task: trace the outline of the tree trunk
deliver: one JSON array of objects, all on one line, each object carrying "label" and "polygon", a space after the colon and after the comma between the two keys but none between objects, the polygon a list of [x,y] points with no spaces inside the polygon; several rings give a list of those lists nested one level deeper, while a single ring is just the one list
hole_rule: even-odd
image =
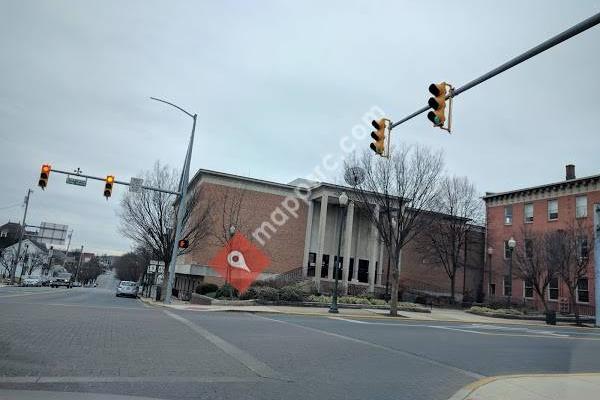
[{"label": "tree trunk", "polygon": [[572,292],[571,290],[570,296],[571,306],[575,315],[575,319],[576,325],[580,325],[581,324],[580,321],[579,311],[577,305],[575,295],[575,290],[573,290]]},{"label": "tree trunk", "polygon": [[161,295],[160,299],[162,302],[165,298],[167,291],[168,276],[169,274],[168,272],[169,264],[165,262],[165,264],[163,276],[163,280],[161,286]]},{"label": "tree trunk", "polygon": [[455,291],[456,275],[454,274],[450,277],[451,283],[451,300],[450,298],[451,304],[453,304],[455,303]]},{"label": "tree trunk", "polygon": [[398,295],[399,283],[401,252],[399,249],[395,257],[392,257],[391,289],[390,310],[390,316],[394,317],[398,315]]}]

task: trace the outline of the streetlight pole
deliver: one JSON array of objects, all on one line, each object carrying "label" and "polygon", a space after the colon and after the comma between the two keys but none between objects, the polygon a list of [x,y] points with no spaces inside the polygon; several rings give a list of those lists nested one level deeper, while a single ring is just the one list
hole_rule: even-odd
[{"label": "streetlight pole", "polygon": [[[231,267],[228,261],[227,265],[226,282],[229,290],[230,300],[233,300],[233,288],[231,282]],[[235,234],[236,230],[235,226],[231,225],[229,228],[229,245],[231,242],[231,240]],[[231,252],[231,247],[230,250]]]},{"label": "streetlight pole", "polygon": [[177,220],[170,263],[167,272],[167,285],[166,292],[164,296],[164,303],[168,305],[171,301],[171,294],[175,276],[175,269],[178,252],[178,244],[182,235],[184,215],[186,211],[186,198],[189,179],[189,173],[197,116],[197,114],[192,114],[180,107],[167,101],[157,98],[151,97],[152,100],[161,102],[171,106],[181,111],[193,119],[193,124],[185,160],[179,184],[179,203],[177,213]]},{"label": "streetlight pole", "polygon": [[345,192],[342,192],[339,197],[339,205],[340,209],[338,213],[338,217],[341,214],[339,225],[338,239],[337,256],[336,262],[334,264],[334,288],[332,298],[332,302],[328,313],[338,313],[338,290],[339,274],[341,263],[340,261],[341,257],[341,246],[343,230],[344,221],[346,213],[346,207],[348,203],[348,197]]},{"label": "streetlight pole", "polygon": [[492,257],[494,249],[490,246],[487,250],[488,258],[488,295],[491,300],[493,293],[492,292],[491,288],[493,276],[492,271]]},{"label": "streetlight pole", "polygon": [[512,283],[513,277],[513,252],[516,245],[516,241],[512,236],[508,241],[509,250],[510,254],[509,273],[509,285],[510,289],[508,297],[508,307],[510,308],[512,305],[512,297],[513,281]]}]

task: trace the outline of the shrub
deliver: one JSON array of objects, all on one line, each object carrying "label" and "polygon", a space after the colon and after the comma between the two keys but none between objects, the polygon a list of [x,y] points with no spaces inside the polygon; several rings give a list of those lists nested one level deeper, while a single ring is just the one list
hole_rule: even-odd
[{"label": "shrub", "polygon": [[278,301],[279,299],[279,292],[276,288],[270,287],[262,287],[256,289],[257,293],[257,297],[259,300],[268,301]]},{"label": "shrub", "polygon": [[237,289],[236,289],[232,286],[228,284],[225,284],[217,290],[215,294],[215,298],[230,298],[230,296],[234,297],[234,298],[238,297],[239,293]]},{"label": "shrub", "polygon": [[241,294],[239,298],[242,300],[246,300],[255,299],[258,297],[258,290],[256,287],[250,286],[245,292]]},{"label": "shrub", "polygon": [[279,291],[279,300],[283,301],[298,302],[304,301],[306,294],[301,287],[295,285],[283,286]]},{"label": "shrub", "polygon": [[195,291],[197,294],[204,295],[211,292],[216,292],[218,289],[218,285],[211,283],[202,283],[196,287]]}]

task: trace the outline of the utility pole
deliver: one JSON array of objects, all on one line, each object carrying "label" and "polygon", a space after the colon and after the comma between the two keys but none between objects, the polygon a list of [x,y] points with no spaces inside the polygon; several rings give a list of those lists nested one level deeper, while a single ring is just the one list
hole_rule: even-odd
[{"label": "utility pole", "polygon": [[84,247],[82,244],[81,248],[80,255],[78,262],[78,264],[76,269],[75,274],[73,281],[74,283],[77,279],[78,273],[81,265],[83,254]]},{"label": "utility pole", "polygon": [[171,301],[171,294],[175,276],[176,261],[179,249],[178,245],[182,237],[183,223],[187,205],[186,203],[187,191],[189,180],[189,172],[193,146],[195,130],[197,118],[197,114],[192,114],[180,107],[167,101],[157,98],[151,97],[152,100],[161,102],[171,106],[181,111],[193,119],[192,129],[181,176],[179,184],[179,191],[177,216],[177,220],[171,258],[167,272],[167,283],[166,292],[164,295],[164,303],[168,305]]},{"label": "utility pole", "polygon": [[[64,267],[66,263],[66,260],[67,258],[70,245],[73,232],[73,229],[71,229],[71,231],[69,234],[69,238],[65,253],[65,256],[63,260],[62,266]],[[51,267],[51,266],[52,265],[48,266]]]},{"label": "utility pole", "polygon": [[17,252],[16,256],[13,260],[13,265],[11,269],[10,280],[10,285],[14,284],[16,269],[20,255],[23,237],[24,237],[26,226],[26,220],[30,195],[34,191],[28,188],[27,194],[25,198],[25,208],[22,222],[21,226],[21,230],[18,243]]}]

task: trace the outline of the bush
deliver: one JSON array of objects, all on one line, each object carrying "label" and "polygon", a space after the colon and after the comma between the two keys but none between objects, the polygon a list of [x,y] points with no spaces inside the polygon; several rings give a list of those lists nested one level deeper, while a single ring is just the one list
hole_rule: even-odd
[{"label": "bush", "polygon": [[279,291],[279,300],[283,301],[298,302],[304,301],[306,294],[301,287],[295,285],[283,286]]},{"label": "bush", "polygon": [[242,300],[246,300],[255,299],[258,297],[258,291],[256,287],[250,286],[245,292],[241,294],[239,298]]},{"label": "bush", "polygon": [[516,309],[503,309],[501,308],[495,309],[487,307],[473,306],[467,311],[472,313],[486,315],[523,315],[523,311]]},{"label": "bush", "polygon": [[276,288],[270,287],[261,287],[256,289],[257,293],[257,299],[265,301],[278,301],[279,299],[279,292]]},{"label": "bush", "polygon": [[215,294],[215,298],[225,298],[227,299],[231,297],[237,298],[239,294],[238,290],[236,289],[232,286],[228,284],[225,284],[217,290]]},{"label": "bush", "polygon": [[195,288],[195,293],[202,295],[206,295],[208,293],[212,292],[216,292],[218,289],[218,285],[211,283],[203,283],[199,285]]}]

